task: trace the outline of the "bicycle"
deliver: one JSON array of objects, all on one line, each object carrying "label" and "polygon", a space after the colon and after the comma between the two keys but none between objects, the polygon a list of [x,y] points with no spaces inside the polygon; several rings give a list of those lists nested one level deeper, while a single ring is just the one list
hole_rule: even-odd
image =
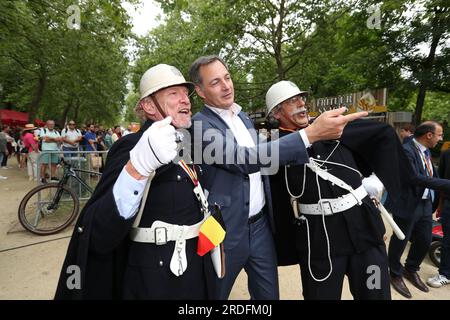
[{"label": "bicycle", "polygon": [[76,173],[80,172],[92,175],[101,176],[99,172],[85,170],[74,167],[63,159],[60,162],[64,169],[64,173],[62,179],[56,183],[48,183],[35,187],[26,194],[19,205],[18,216],[21,225],[27,230],[38,235],[48,235],[58,233],[70,225],[76,218],[78,214],[80,205],[78,195],[73,189],[66,185],[70,177],[73,178],[91,194],[93,193],[93,189]]}]

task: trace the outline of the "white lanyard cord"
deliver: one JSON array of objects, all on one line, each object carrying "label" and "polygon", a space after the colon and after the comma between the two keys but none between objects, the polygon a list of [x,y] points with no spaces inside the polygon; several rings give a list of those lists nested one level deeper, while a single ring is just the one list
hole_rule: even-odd
[{"label": "white lanyard cord", "polygon": [[[328,274],[323,278],[321,279],[317,279],[313,274],[310,261],[311,259],[310,233],[309,228],[309,223],[307,219],[303,214],[302,218],[306,221],[307,232],[308,252],[308,266],[309,272],[312,278],[317,282],[322,282],[326,280],[331,276],[333,269],[333,267],[331,259],[331,254],[329,238],[326,226],[325,219],[325,215],[323,210],[321,210],[322,212],[322,222],[324,229],[326,237],[327,245],[327,252],[330,269]],[[319,182],[318,178],[319,178],[318,174],[316,172],[316,180],[319,194],[319,198],[321,201],[321,194]]]},{"label": "white lanyard cord", "polygon": [[335,151],[339,145],[340,143],[339,139],[338,141],[337,139],[337,143],[336,145],[325,160],[322,162],[325,162],[321,165],[325,164]]},{"label": "white lanyard cord", "polygon": [[290,196],[296,199],[300,198],[303,194],[305,189],[306,175],[306,164],[304,164],[303,167],[303,175],[302,190],[300,194],[301,195],[296,196],[292,194],[289,187],[287,171],[287,166],[285,166],[285,181],[287,189],[287,190]]},{"label": "white lanyard cord", "polygon": [[330,164],[346,168],[355,172],[358,173],[359,176],[362,177],[362,174],[357,170],[349,166],[342,164],[334,162],[321,160],[312,158],[310,160],[312,159],[312,162],[321,163],[323,164],[321,165],[317,165],[320,167],[324,165],[325,164]]},{"label": "white lanyard cord", "polygon": [[[327,253],[330,269],[328,274],[323,278],[319,279],[315,277],[312,271],[311,266],[311,242],[310,237],[309,222],[305,215],[303,215],[298,219],[306,221],[307,234],[308,252],[308,269],[311,276],[316,282],[322,282],[327,280],[332,274],[333,268],[331,257],[331,251],[329,238],[325,220],[325,213],[321,206],[322,218],[322,222],[326,238],[327,246]],[[315,165],[320,168],[325,164],[332,164],[338,166],[344,167],[350,170],[357,172],[362,177],[361,173],[357,170],[348,166],[339,163],[328,161],[328,160],[335,151],[341,142],[338,140],[337,144],[326,159],[322,160],[311,158],[310,159],[313,165]],[[302,188],[300,195],[296,196],[291,193],[289,186],[287,172],[287,166],[285,166],[285,179],[287,190],[290,196],[296,199],[300,198],[304,193],[305,189],[306,175],[306,168],[308,167],[312,168],[306,164],[304,164]],[[322,198],[319,180],[319,176],[316,170],[312,172],[316,172],[316,181],[319,197],[319,203],[321,203]]]}]

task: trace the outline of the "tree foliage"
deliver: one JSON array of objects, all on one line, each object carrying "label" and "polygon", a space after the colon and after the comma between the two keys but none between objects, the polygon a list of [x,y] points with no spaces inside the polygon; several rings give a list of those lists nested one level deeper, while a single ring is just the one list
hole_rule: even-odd
[{"label": "tree foliage", "polygon": [[80,14],[80,25],[74,24],[73,1],[65,0],[54,1],[42,0],[40,1],[3,1],[0,5],[0,32],[1,36],[0,53],[0,81],[2,85],[1,100],[14,103],[17,109],[29,112],[31,121],[38,116],[44,119],[52,118],[62,124],[69,118],[74,118],[77,122],[92,121],[112,124],[119,119],[126,92],[128,65],[125,46],[131,36],[129,18],[119,1],[80,1],[78,7]]},{"label": "tree foliage", "polygon": [[[149,66],[163,62],[172,63],[185,72],[194,59],[204,54],[218,54],[228,62],[235,84],[236,100],[248,110],[264,108],[264,93],[272,83],[282,79],[290,79],[316,97],[320,97],[380,87],[388,87],[390,110],[406,110],[414,93],[423,90],[424,71],[429,79],[426,87],[436,91],[445,91],[448,86],[448,49],[445,42],[448,37],[447,9],[439,0],[388,0],[384,1],[362,0],[347,1],[331,0],[326,1],[262,0],[240,1],[158,0],[167,18],[145,38],[141,39],[138,63],[134,71],[133,83],[137,84],[139,77]],[[429,43],[436,32],[439,36],[439,48],[427,73],[427,57],[417,51],[418,46]],[[370,27],[371,5],[379,8],[380,28]]]},{"label": "tree foliage", "polygon": [[[313,97],[323,97],[382,87],[388,87],[388,107],[390,111],[413,110],[417,122],[421,120],[423,110],[425,118],[436,117],[435,106],[442,105],[436,100],[447,101],[450,88],[450,25],[448,0],[222,0],[155,0],[164,12],[157,27],[144,37],[135,37],[130,30],[130,20],[119,0],[107,1],[95,0],[78,2],[81,13],[81,29],[71,29],[67,27],[69,0],[5,1],[0,3],[0,99],[4,102],[16,105],[17,109],[29,111],[31,116],[52,117],[62,121],[70,116],[79,121],[90,120],[112,123],[119,120],[123,107],[126,121],[136,120],[132,111],[136,101],[140,78],[148,68],[159,63],[176,65],[186,76],[191,63],[200,55],[217,54],[227,61],[234,81],[236,100],[248,111],[265,108],[264,95],[271,84],[282,79],[292,80]],[[132,41],[136,47],[136,58],[128,62],[125,46]],[[380,20],[377,27],[370,24],[373,17]],[[201,102],[194,98],[195,110],[201,106]],[[128,78],[133,87],[128,97]]]}]

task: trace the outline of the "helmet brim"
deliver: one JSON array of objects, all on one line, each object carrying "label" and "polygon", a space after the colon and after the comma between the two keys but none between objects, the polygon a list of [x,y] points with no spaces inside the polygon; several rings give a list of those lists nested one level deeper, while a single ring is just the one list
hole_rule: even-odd
[{"label": "helmet brim", "polygon": [[162,84],[145,92],[141,95],[140,100],[152,94],[154,94],[161,90],[171,87],[178,86],[182,85],[187,87],[189,92],[189,97],[195,91],[195,87],[194,83],[186,81],[182,81],[178,83],[175,82],[175,83],[171,81],[170,83]]}]

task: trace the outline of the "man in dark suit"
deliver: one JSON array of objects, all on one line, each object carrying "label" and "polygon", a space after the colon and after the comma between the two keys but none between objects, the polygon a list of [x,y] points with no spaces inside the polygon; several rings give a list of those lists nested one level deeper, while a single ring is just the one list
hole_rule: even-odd
[{"label": "man in dark suit", "polygon": [[[438,178],[437,172],[432,164],[429,149],[435,147],[438,142],[442,140],[443,134],[442,126],[435,122],[427,121],[417,127],[412,140],[403,144],[404,150],[412,166],[415,173],[411,180],[415,187],[402,195],[404,204],[414,204],[415,210],[411,211],[405,209],[391,210],[394,214],[394,219],[406,236],[405,240],[400,240],[393,235],[390,241],[388,253],[390,269],[391,284],[399,293],[408,298],[412,296],[403,280],[403,276],[422,292],[428,292],[429,290],[417,273],[430,245],[431,241],[433,202],[436,198],[435,191],[439,190],[448,192],[450,188],[450,181]],[[402,255],[408,241],[412,241],[404,268],[400,261]],[[389,208],[389,198],[387,205]]]},{"label": "man in dark suit", "polygon": [[[204,179],[204,186],[209,192],[208,202],[220,204],[227,232],[224,243],[225,253],[225,278],[218,280],[217,299],[227,299],[237,276],[243,268],[248,274],[249,291],[252,299],[279,299],[276,257],[271,230],[273,223],[270,186],[268,178],[263,171],[266,167],[266,173],[278,169],[278,165],[290,163],[300,164],[309,161],[306,149],[309,144],[319,140],[339,137],[346,123],[367,114],[363,113],[343,116],[344,108],[324,113],[315,123],[304,130],[286,136],[272,143],[259,143],[252,123],[248,117],[234,101],[233,83],[225,62],[217,56],[199,57],[191,66],[189,74],[198,94],[205,104],[204,108],[193,117],[194,143],[195,162],[203,162],[207,164]],[[264,149],[269,152],[269,162],[263,161],[260,151]]]},{"label": "man in dark suit", "polygon": [[[188,128],[191,124],[191,106],[188,93],[193,91],[193,83],[186,82],[182,74],[173,66],[159,64],[146,71],[140,81],[140,99],[136,110],[147,120],[140,131],[122,138],[115,143],[109,152],[104,172],[95,192],[82,211],[76,225],[61,272],[55,299],[211,299],[213,290],[207,283],[214,285],[214,272],[209,254],[202,257],[197,254],[197,242],[200,225],[205,218],[205,212],[194,194],[194,186],[199,186],[190,178],[191,174],[172,162],[177,155],[176,128]],[[200,173],[199,168],[190,168]]]}]

